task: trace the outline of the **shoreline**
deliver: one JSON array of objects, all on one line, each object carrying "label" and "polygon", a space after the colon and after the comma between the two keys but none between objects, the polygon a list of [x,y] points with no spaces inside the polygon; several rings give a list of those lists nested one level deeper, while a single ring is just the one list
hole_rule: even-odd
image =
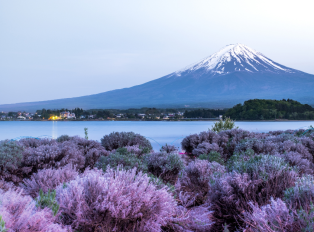
[{"label": "shoreline", "polygon": [[[110,120],[106,119],[100,120],[97,119],[93,120],[0,120],[0,122],[14,122],[18,121],[27,122],[46,122],[50,121],[63,122],[86,122],[105,121],[103,122],[114,121],[119,122],[128,121],[133,122],[131,121],[138,122],[182,122],[187,121],[185,122],[198,121],[212,121],[216,122],[220,120],[216,119],[188,119],[168,120],[146,120],[136,119],[132,120],[128,119],[122,120],[124,119],[114,119]],[[308,122],[314,122],[314,118],[313,120],[295,120],[281,119],[279,120],[244,120],[234,121],[237,122]]]}]

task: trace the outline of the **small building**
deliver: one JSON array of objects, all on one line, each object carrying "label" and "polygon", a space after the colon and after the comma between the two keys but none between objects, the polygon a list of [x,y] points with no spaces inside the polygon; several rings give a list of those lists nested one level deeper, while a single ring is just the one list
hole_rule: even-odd
[{"label": "small building", "polygon": [[85,116],[81,115],[80,118],[81,119],[85,119]]},{"label": "small building", "polygon": [[219,120],[222,120],[223,119],[223,115],[219,115]]},{"label": "small building", "polygon": [[23,116],[18,116],[17,119],[25,120],[27,118]]},{"label": "small building", "polygon": [[142,119],[147,115],[145,114],[138,114],[138,117],[141,117]]},{"label": "small building", "polygon": [[68,111],[64,111],[60,113],[60,117],[63,118],[71,119],[76,118],[75,115],[75,113],[71,113]]}]

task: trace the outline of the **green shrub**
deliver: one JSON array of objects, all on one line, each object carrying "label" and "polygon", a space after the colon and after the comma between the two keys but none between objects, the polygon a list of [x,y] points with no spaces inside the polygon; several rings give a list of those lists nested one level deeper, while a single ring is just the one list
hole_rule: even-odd
[{"label": "green shrub", "polygon": [[122,165],[125,170],[129,170],[134,168],[135,166],[139,172],[140,171],[147,172],[147,166],[145,162],[140,158],[133,154],[128,154],[125,148],[120,148],[118,149],[117,149],[116,153],[111,154],[108,156],[101,156],[95,166],[98,168],[100,168],[104,171],[106,171],[108,166],[108,164],[111,168],[115,168],[119,165]]},{"label": "green shrub", "polygon": [[55,190],[51,191],[49,189],[47,193],[44,193],[41,188],[39,194],[39,195],[37,199],[36,200],[36,207],[43,209],[46,208],[50,208],[55,216],[57,213],[59,209],[59,205],[56,200],[55,198],[56,196],[56,192]]},{"label": "green shrub", "polygon": [[3,220],[1,214],[0,216],[0,232],[7,232],[8,231],[5,227],[5,221]]},{"label": "green shrub", "polygon": [[88,128],[84,128],[85,139],[89,140],[88,139]]},{"label": "green shrub", "polygon": [[13,181],[18,178],[17,176],[18,170],[20,165],[23,160],[23,148],[18,142],[14,141],[4,140],[6,141],[0,141],[0,176],[4,177],[6,181]]},{"label": "green shrub", "polygon": [[223,158],[222,158],[220,153],[215,151],[212,151],[208,154],[203,154],[198,157],[198,159],[202,160],[206,160],[210,162],[216,162],[222,165],[224,164],[224,162]]},{"label": "green shrub", "polygon": [[218,121],[220,122],[215,122],[215,124],[213,125],[211,130],[215,132],[220,132],[224,130],[238,129],[239,128],[235,126],[235,122],[229,118],[227,117],[223,120]]},{"label": "green shrub", "polygon": [[170,192],[175,195],[175,186],[169,183],[167,183],[165,184],[162,179],[157,177],[150,173],[146,175],[150,178],[150,182],[154,184],[155,185],[157,189],[161,189],[165,187],[167,187],[169,192]]}]

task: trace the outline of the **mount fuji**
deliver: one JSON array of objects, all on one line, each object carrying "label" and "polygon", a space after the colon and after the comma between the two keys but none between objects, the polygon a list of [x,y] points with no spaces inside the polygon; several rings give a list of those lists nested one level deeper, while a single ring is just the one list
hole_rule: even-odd
[{"label": "mount fuji", "polygon": [[38,102],[12,104],[0,105],[0,111],[19,110],[24,110],[33,111],[44,108],[49,109],[72,108],[79,107],[84,109],[125,108],[150,107],[184,107],[188,105],[190,107],[201,107],[218,108],[231,107],[236,104],[251,99],[277,99],[290,98],[308,104],[314,104],[314,75],[293,69],[282,65],[268,58],[261,53],[242,44],[233,44],[225,47],[216,53],[194,64],[165,76],[160,78],[140,85],[87,96],[72,98]]}]

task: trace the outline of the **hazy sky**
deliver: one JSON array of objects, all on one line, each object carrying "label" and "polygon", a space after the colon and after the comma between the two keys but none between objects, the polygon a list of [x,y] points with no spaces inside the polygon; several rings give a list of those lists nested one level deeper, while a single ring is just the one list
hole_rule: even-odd
[{"label": "hazy sky", "polygon": [[72,0],[35,1],[31,0],[1,0],[0,8],[0,104],[45,100],[88,95],[136,85],[161,77],[186,66],[214,53],[226,45],[236,43],[242,43],[262,53],[271,59],[286,66],[314,74],[314,1],[265,0],[261,1],[253,0],[188,0],[119,0],[115,1],[97,0],[90,1]]}]

